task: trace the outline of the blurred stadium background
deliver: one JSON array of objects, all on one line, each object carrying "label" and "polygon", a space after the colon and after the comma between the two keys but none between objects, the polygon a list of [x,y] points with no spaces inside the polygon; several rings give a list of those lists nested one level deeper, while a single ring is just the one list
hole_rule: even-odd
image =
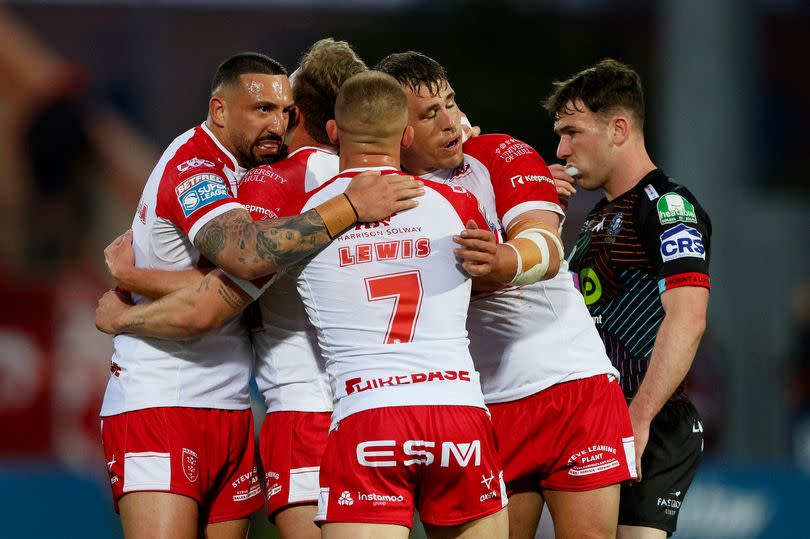
[{"label": "blurred stadium background", "polygon": [[[97,426],[97,413],[108,375],[111,340],[94,329],[95,300],[107,286],[101,249],[130,223],[143,183],[160,152],[173,137],[204,119],[211,75],[220,60],[240,50],[264,51],[293,70],[300,54],[315,40],[328,35],[351,42],[370,67],[390,51],[420,49],[446,65],[464,111],[486,132],[507,132],[534,145],[549,162],[555,162],[556,138],[540,103],[554,81],[609,55],[634,65],[643,76],[648,100],[647,139],[654,160],[698,196],[714,222],[710,324],[689,379],[689,391],[705,420],[706,458],[681,514],[678,537],[694,539],[808,537],[803,515],[810,478],[810,262],[807,238],[810,222],[805,198],[810,196],[810,5],[803,0],[34,0],[6,2],[0,9],[0,359],[0,538],[121,537],[117,516],[113,514]],[[572,202],[565,235],[569,247],[596,194],[580,193]],[[274,537],[272,528],[259,516],[250,537]]]}]

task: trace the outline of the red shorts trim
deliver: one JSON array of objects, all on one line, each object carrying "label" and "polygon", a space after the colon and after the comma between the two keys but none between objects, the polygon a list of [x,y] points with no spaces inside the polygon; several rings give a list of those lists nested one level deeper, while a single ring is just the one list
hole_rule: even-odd
[{"label": "red shorts trim", "polygon": [[574,491],[593,490],[624,481],[635,477],[635,453],[632,428],[625,398],[615,377],[608,375],[598,375],[589,378],[562,383],[520,400],[489,405],[504,467],[504,476],[508,492],[551,490]]},{"label": "red shorts trim", "polygon": [[120,498],[130,492],[163,491],[192,497],[200,504],[201,521],[208,523],[245,518],[262,506],[264,502],[256,466],[252,411],[248,410],[227,410],[174,407],[155,407],[105,417],[101,419],[102,439],[116,512]]},{"label": "red shorts trim", "polygon": [[405,406],[374,409],[353,414],[341,421],[337,428],[330,433],[326,453],[321,468],[321,488],[316,522],[348,522],[394,524],[411,528],[414,508],[418,509],[422,522],[438,526],[450,526],[464,524],[500,511],[507,503],[492,425],[484,409],[464,406]]},{"label": "red shorts trim", "polygon": [[331,412],[311,412],[281,411],[268,413],[263,422],[260,435],[260,451],[265,477],[268,500],[267,511],[271,521],[280,510],[293,505],[317,503],[319,491],[319,469],[326,449],[331,416]]}]

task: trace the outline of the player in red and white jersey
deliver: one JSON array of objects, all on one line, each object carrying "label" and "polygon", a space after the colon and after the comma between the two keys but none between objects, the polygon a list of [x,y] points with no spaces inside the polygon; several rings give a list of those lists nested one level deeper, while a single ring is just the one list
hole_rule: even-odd
[{"label": "player in red and white jersey", "polygon": [[[281,271],[272,281],[261,279],[250,281],[233,278],[236,284],[257,301],[262,326],[253,329],[252,338],[257,362],[256,379],[269,413],[280,411],[306,411],[332,413],[332,394],[328,384],[312,326],[308,322],[296,287],[295,278]],[[292,151],[288,157],[276,164],[254,168],[244,177],[239,198],[251,212],[255,219],[299,214],[309,192],[313,190],[304,183],[308,177],[316,186],[324,183],[336,174],[338,169],[338,155],[332,148],[305,146]]]},{"label": "player in red and white jersey", "polygon": [[[321,469],[321,493],[318,514],[324,537],[407,537],[415,507],[427,527],[444,527],[450,536],[464,532],[471,537],[506,537],[505,501],[498,485],[500,469],[476,373],[467,349],[465,322],[471,284],[468,276],[458,267],[452,237],[470,220],[480,228],[488,227],[473,196],[464,189],[430,183],[418,209],[394,214],[376,224],[351,229],[308,261],[298,275],[298,286],[311,321],[318,327],[318,338],[336,394],[333,427]],[[384,174],[398,174],[400,145],[408,146],[412,132],[407,123],[407,102],[398,84],[391,77],[373,71],[355,75],[342,85],[336,102],[335,119],[326,124],[331,140],[339,141],[341,174],[316,191],[303,208],[313,207],[343,191],[354,174],[375,167]]]},{"label": "player in red and white jersey", "polygon": [[[187,343],[173,343],[148,337],[184,337],[183,327],[150,331],[142,321],[115,328],[114,332],[136,330],[141,336],[116,336],[116,354],[102,412],[104,443],[115,501],[120,506],[125,532],[158,536],[161,528],[172,536],[196,534],[198,520],[207,524],[205,534],[243,537],[247,529],[247,516],[263,503],[253,461],[252,421],[247,390],[252,358],[244,330],[236,322]],[[285,71],[277,62],[261,55],[246,53],[231,58],[220,67],[215,78],[208,122],[178,138],[167,150],[147,184],[133,224],[133,244],[137,267],[184,270],[207,258],[222,263],[238,275],[249,277],[275,271],[281,263],[294,261],[319,248],[360,216],[374,220],[403,204],[402,199],[412,196],[417,183],[398,182],[389,184],[370,177],[354,185],[355,192],[311,213],[291,218],[254,223],[233,196],[245,166],[277,158],[282,149],[282,141],[292,103]],[[136,302],[159,295],[165,281],[137,291]],[[170,434],[152,435],[156,418],[170,427]],[[244,297],[219,289],[225,301],[235,304],[244,302]],[[199,275],[194,271],[177,272],[177,282]]]},{"label": "player in red and white jersey", "polygon": [[[494,270],[495,280],[521,286],[502,286],[495,282],[481,283],[492,289],[473,298],[468,320],[471,353],[481,376],[482,389],[496,429],[510,498],[509,511],[511,537],[534,537],[543,504],[548,503],[558,535],[572,536],[615,537],[618,502],[618,484],[636,473],[627,405],[616,382],[618,373],[612,366],[562,257],[562,245],[546,231],[548,252],[555,256],[544,273],[519,280]],[[440,64],[420,53],[410,52],[387,56],[376,68],[396,77],[409,98],[410,124],[415,129],[415,143],[402,154],[403,167],[409,172],[452,185],[461,185],[474,193],[492,219],[496,216],[500,235],[513,243],[524,220],[540,217],[556,231],[562,215],[553,179],[544,161],[531,146],[506,135],[487,135],[471,138],[462,145],[455,95]]]}]

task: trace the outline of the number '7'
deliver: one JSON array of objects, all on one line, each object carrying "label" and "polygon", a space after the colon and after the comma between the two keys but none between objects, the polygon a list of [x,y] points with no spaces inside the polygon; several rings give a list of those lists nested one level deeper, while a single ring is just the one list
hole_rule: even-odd
[{"label": "number '7'", "polygon": [[422,302],[423,289],[420,270],[407,271],[365,278],[367,296],[369,301],[395,300],[384,339],[384,344],[394,344],[407,343],[412,341]]}]

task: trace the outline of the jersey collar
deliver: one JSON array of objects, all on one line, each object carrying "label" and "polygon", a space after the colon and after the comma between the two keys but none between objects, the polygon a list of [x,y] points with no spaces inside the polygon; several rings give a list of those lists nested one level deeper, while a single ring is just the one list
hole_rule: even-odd
[{"label": "jersey collar", "polygon": [[232,168],[236,173],[241,175],[246,173],[247,169],[239,165],[237,159],[233,156],[210,130],[204,121],[201,125],[202,129],[215,144],[224,155],[228,157],[232,165]]},{"label": "jersey collar", "polygon": [[308,150],[312,150],[327,153],[333,155],[337,155],[337,152],[331,149],[323,147],[315,146],[303,146],[287,154],[287,157],[291,157],[296,154],[302,151]]},{"label": "jersey collar", "polygon": [[351,168],[340,171],[340,175],[351,173],[358,173],[366,171],[372,171],[376,170],[383,171],[390,171],[399,172],[399,170],[393,167],[389,166],[372,166],[368,167]]}]

